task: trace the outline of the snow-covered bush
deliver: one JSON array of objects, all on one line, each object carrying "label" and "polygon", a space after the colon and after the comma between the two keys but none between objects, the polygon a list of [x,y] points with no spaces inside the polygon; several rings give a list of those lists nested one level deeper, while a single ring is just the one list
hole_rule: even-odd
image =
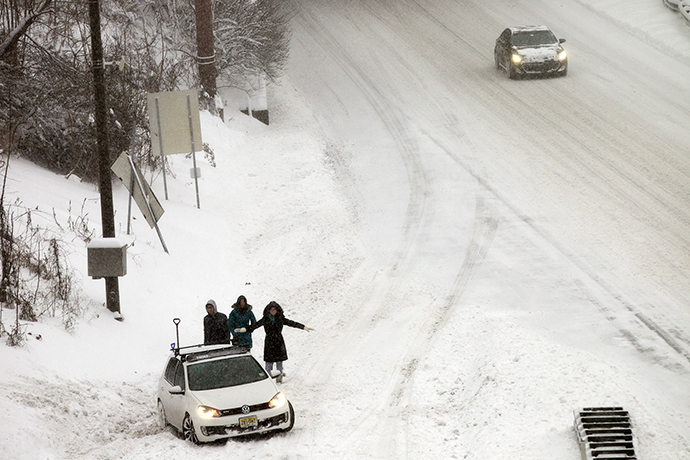
[{"label": "snow-covered bush", "polygon": [[66,240],[70,237],[91,239],[94,233],[88,230],[88,222],[83,214],[75,220],[70,217],[68,224],[69,228],[63,228],[57,221],[51,226],[39,226],[34,223],[33,214],[40,211],[25,208],[18,199],[7,206],[3,204],[0,208],[0,256],[2,260],[2,276],[0,280],[0,306],[16,310],[16,324],[8,328],[3,325],[0,316],[0,333],[4,330],[8,335],[8,343],[19,346],[23,341],[23,333],[17,320],[36,321],[44,316],[59,318],[66,330],[71,330],[84,310],[83,294],[75,281],[74,269],[70,265],[68,252],[69,244]]}]

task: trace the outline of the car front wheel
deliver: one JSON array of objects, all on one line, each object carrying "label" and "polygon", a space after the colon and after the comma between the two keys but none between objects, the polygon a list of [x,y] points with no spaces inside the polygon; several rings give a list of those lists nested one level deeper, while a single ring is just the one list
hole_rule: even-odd
[{"label": "car front wheel", "polygon": [[182,433],[185,440],[197,444],[200,443],[196,434],[193,422],[190,416],[187,414],[183,420]]},{"label": "car front wheel", "polygon": [[159,427],[162,429],[166,428],[167,424],[168,424],[166,415],[165,414],[165,410],[161,401],[159,400],[157,405],[158,423]]}]

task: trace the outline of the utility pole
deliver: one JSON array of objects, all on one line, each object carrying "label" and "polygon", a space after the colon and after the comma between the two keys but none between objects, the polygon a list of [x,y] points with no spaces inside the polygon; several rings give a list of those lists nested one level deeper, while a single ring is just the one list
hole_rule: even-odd
[{"label": "utility pole", "polygon": [[198,68],[202,89],[202,99],[210,98],[209,103],[216,97],[216,79],[217,73],[215,63],[212,4],[211,0],[195,0],[196,29],[197,43],[197,56]]},{"label": "utility pole", "polygon": [[[99,185],[101,209],[102,233],[104,238],[115,238],[115,232],[114,213],[107,127],[107,115],[105,77],[100,22],[99,0],[89,0],[89,13],[91,34],[92,56],[92,63],[95,103],[95,115],[97,135],[97,143],[99,159]],[[106,303],[108,310],[120,314],[119,285],[117,277],[105,277],[106,289]]]}]

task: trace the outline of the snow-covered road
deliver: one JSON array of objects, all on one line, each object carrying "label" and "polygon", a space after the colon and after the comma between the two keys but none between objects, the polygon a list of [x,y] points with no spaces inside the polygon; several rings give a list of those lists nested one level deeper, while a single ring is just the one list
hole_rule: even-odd
[{"label": "snow-covered road", "polygon": [[[443,327],[449,322],[462,321],[468,307],[509,316],[563,344],[580,347],[614,362],[627,359],[651,365],[621,371],[652,376],[659,371],[673,370],[667,397],[647,409],[661,418],[683,407],[676,416],[686,420],[689,400],[684,382],[690,372],[690,263],[690,159],[687,155],[690,97],[686,48],[677,49],[624,21],[613,7],[599,11],[594,1],[564,5],[541,1],[452,2],[424,1],[334,2],[299,0],[290,79],[308,99],[346,160],[358,193],[349,193],[370,246],[379,257],[377,276],[361,280],[369,289],[341,336],[358,344],[323,359],[354,376],[372,397],[362,402],[375,415],[351,421],[359,427],[346,437],[348,449],[357,448],[381,458],[416,458],[428,449],[414,435],[431,413],[410,403],[429,389],[414,383],[444,372],[455,374],[467,351],[485,356],[458,336],[452,353],[439,355],[432,345],[454,331]],[[559,37],[565,37],[571,62],[569,76],[561,79],[511,81],[493,68],[493,42],[505,26],[536,23],[550,25]],[[372,353],[389,379],[377,383],[355,371],[363,352]],[[571,387],[592,392],[589,404],[614,401],[617,395],[597,391],[597,378],[572,376]],[[569,364],[558,359],[547,384],[562,385]],[[497,444],[507,434],[498,429],[495,439],[479,437],[479,443]],[[449,406],[436,417],[465,420]],[[332,393],[330,373],[322,384],[324,395]],[[659,3],[654,14],[674,16]],[[573,359],[572,367],[587,366],[587,359]],[[507,398],[523,398],[522,391],[507,391]],[[678,39],[687,39],[687,30],[678,28]],[[535,365],[549,367],[548,358]],[[678,427],[687,440],[688,429]]]},{"label": "snow-covered road", "polygon": [[[434,221],[422,222],[434,188],[443,188],[450,164],[473,179],[533,226],[534,230],[594,279],[603,272],[616,278],[606,289],[616,296],[631,296],[636,304],[654,304],[687,319],[689,243],[690,161],[687,154],[690,95],[687,86],[688,67],[676,54],[671,57],[584,6],[549,7],[547,2],[492,2],[491,8],[471,2],[346,2],[341,6],[306,1],[301,4],[293,61],[310,69],[292,70],[290,79],[300,85],[351,156],[350,163],[373,193],[363,193],[371,215],[379,215],[382,222],[403,229],[400,245],[380,244],[372,234],[375,247],[399,253],[419,227],[436,228],[459,221],[463,203],[450,204]],[[568,37],[572,74],[562,79],[511,82],[492,68],[493,41],[505,25],[529,21],[550,24],[559,36]],[[409,204],[405,210],[391,209],[387,194],[405,180],[409,186]],[[313,61],[325,63],[313,69]]]}]

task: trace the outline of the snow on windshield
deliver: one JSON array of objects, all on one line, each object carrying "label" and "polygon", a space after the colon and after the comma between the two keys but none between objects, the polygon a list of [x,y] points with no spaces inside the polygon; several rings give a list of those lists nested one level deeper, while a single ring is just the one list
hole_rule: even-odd
[{"label": "snow on windshield", "polygon": [[558,41],[550,30],[535,30],[533,31],[522,31],[514,34],[512,42],[514,46],[535,46],[556,44]]}]

